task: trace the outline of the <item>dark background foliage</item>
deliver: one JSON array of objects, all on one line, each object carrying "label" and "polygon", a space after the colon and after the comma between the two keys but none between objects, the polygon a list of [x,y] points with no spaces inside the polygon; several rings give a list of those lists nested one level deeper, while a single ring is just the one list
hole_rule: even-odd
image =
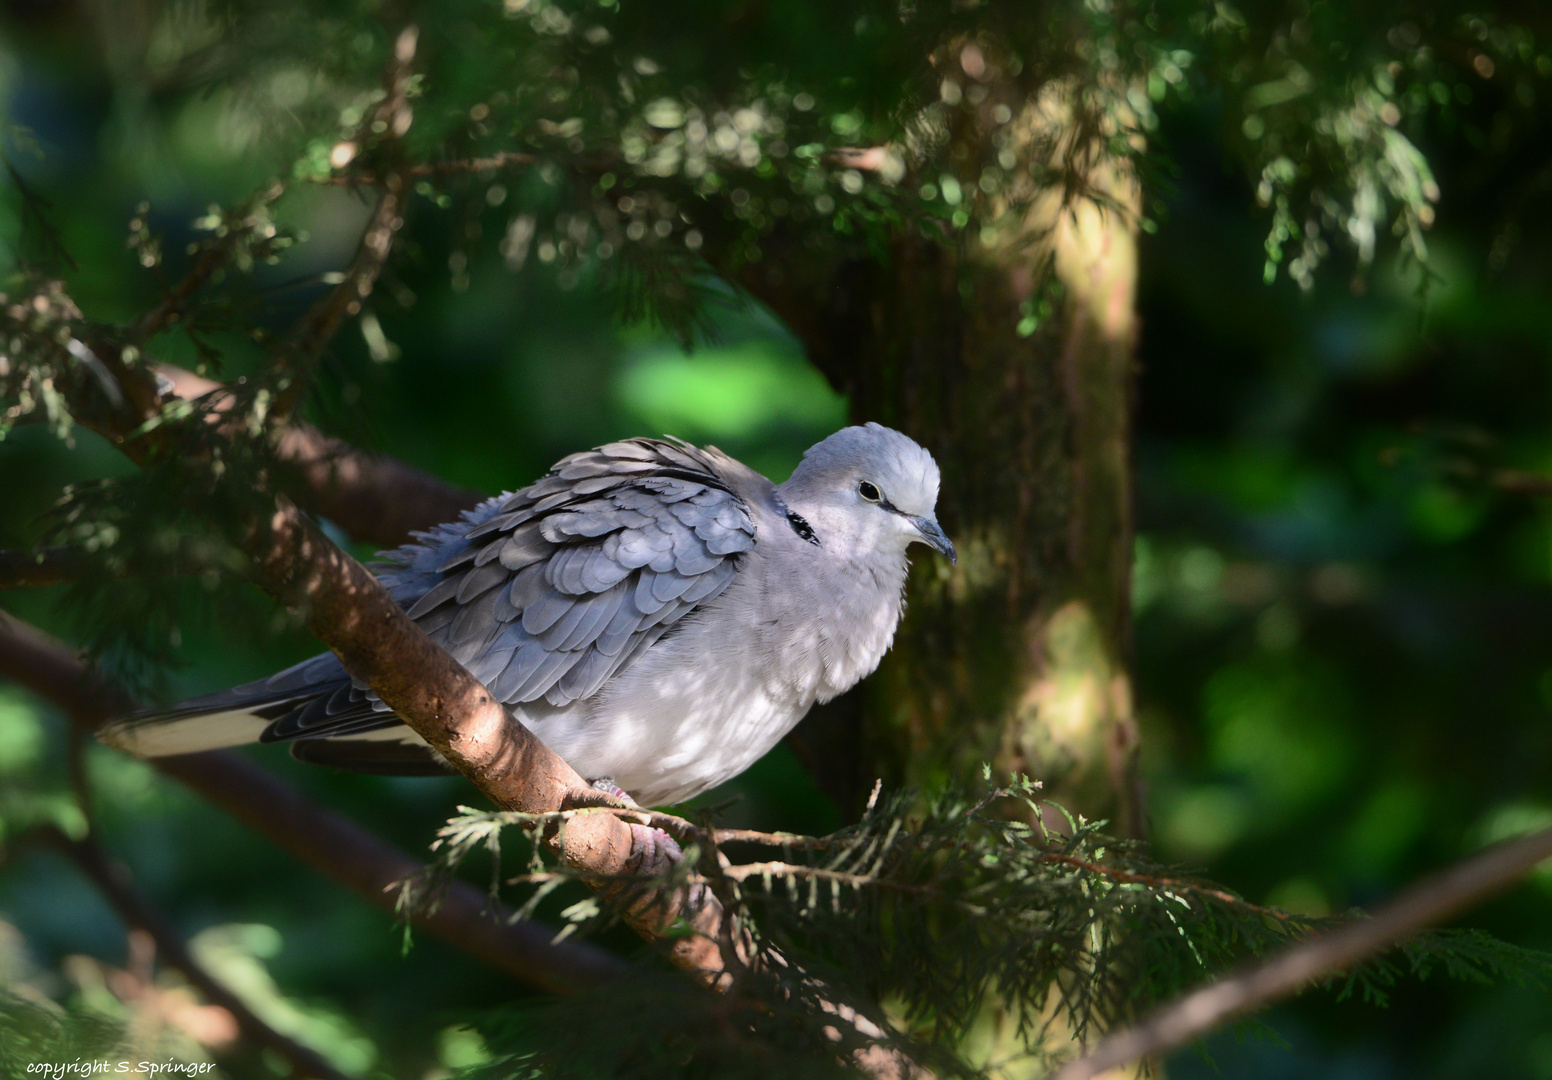
[{"label": "dark background foliage", "polygon": [[[1552,522],[1545,499],[1505,488],[1503,470],[1552,474],[1552,265],[1548,265],[1547,42],[1532,38],[1529,51],[1482,66],[1467,46],[1408,76],[1425,99],[1406,120],[1441,189],[1425,273],[1383,234],[1372,266],[1337,242],[1303,289],[1283,271],[1267,285],[1260,141],[1276,137],[1246,117],[1224,59],[1204,56],[1159,95],[1140,283],[1135,664],[1151,834],[1157,849],[1260,901],[1315,915],[1373,904],[1419,874],[1489,841],[1552,822]],[[333,430],[480,491],[524,485],[563,453],[617,436],[664,432],[717,444],[780,480],[808,444],[844,421],[847,411],[776,321],[708,280],[699,345],[687,355],[669,328],[617,317],[630,274],[504,247],[512,203],[560,205],[577,194],[528,172],[444,207],[419,199],[404,257],[380,287],[372,319],[345,332],[326,364],[314,417]],[[0,265],[73,258],[72,293],[94,319],[131,319],[159,295],[124,236],[144,199],[175,274],[196,217],[240,198],[336,132],[327,78],[374,79],[382,33],[352,5],[320,3],[275,11],[314,20],[313,55],[298,59],[291,36],[259,19],[236,45],[205,40],[201,17],[150,19],[140,5],[9,3],[0,16],[0,114],[16,179],[0,185]],[[349,1071],[425,1076],[479,1060],[479,1042],[462,1026],[475,1011],[519,994],[507,980],[430,940],[403,954],[389,921],[136,763],[96,747],[88,753],[103,839],[218,973],[246,986],[275,1020]],[[1403,982],[1386,1009],[1314,996],[1267,1018],[1290,1047],[1224,1035],[1211,1043],[1221,1076],[1552,1077],[1552,999],[1543,988]],[[756,68],[821,96],[823,117],[854,116],[859,143],[920,87],[919,41],[869,36],[853,24],[886,14],[832,6],[626,8],[618,33],[715,89],[738,88]],[[29,849],[0,864],[0,976],[120,1016],[103,968],[126,963],[121,925],[68,863]],[[315,643],[244,586],[180,583],[174,619],[155,628],[177,663],[161,692],[174,698],[257,676],[314,651]],[[130,469],[92,435],[22,427],[0,442],[0,548],[28,546],[61,486]],[[282,327],[353,250],[367,204],[341,189],[288,194],[276,217],[306,237],[295,258],[257,273],[259,327]],[[337,776],[261,749],[254,753],[297,785],[411,849],[421,849],[467,791],[461,782]],[[0,687],[0,813],[8,830],[41,816],[69,819],[63,726],[21,692]],[[488,151],[463,115],[487,94],[481,26],[497,5],[451,4],[433,29],[452,108],[419,117],[413,135],[462,154]],[[733,822],[820,833],[843,818],[786,745],[737,782],[707,797]],[[1314,37],[1350,58],[1405,54],[1406,20],[1317,4]],[[1517,944],[1552,949],[1550,870],[1471,918]],[[86,615],[54,589],[4,593],[5,609],[81,641]],[[499,123],[523,127],[551,116],[538,82],[513,89]],[[228,377],[250,370],[257,353],[239,332],[212,329]],[[46,225],[24,215],[19,180],[53,204]],[[194,363],[189,338],[168,337],[167,359]],[[1210,1073],[1187,1053],[1169,1063],[1172,1076]],[[95,611],[139,601],[110,590]],[[1517,17],[1507,4],[1483,28]]]}]

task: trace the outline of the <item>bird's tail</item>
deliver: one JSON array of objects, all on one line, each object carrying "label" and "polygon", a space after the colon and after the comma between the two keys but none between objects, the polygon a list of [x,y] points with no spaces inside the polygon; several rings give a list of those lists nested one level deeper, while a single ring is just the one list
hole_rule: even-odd
[{"label": "bird's tail", "polygon": [[448,771],[445,761],[364,687],[357,686],[332,654],[324,654],[259,681],[184,702],[169,709],[142,712],[112,722],[99,732],[100,740],[141,757],[173,756],[259,742],[286,742],[297,760],[358,772],[405,776],[443,775]]},{"label": "bird's tail", "polygon": [[334,656],[326,653],[259,681],[182,702],[168,709],[143,711],[115,720],[99,730],[99,740],[140,757],[172,756],[272,740],[266,737],[276,722],[321,697],[331,695],[342,683],[349,685],[349,678]]}]

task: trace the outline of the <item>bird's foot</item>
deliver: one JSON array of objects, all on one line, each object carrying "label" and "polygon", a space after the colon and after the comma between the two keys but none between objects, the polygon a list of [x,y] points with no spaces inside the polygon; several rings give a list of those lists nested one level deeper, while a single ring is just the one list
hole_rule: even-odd
[{"label": "bird's foot", "polygon": [[633,823],[629,825],[633,836],[633,862],[638,872],[651,873],[682,861],[683,853],[676,840],[663,830],[651,826]]},{"label": "bird's foot", "polygon": [[[668,864],[676,863],[682,860],[683,852],[675,839],[663,830],[648,825],[629,823],[633,836],[633,869],[637,872],[651,872]],[[644,809],[609,777],[601,777],[588,780],[592,788],[617,800],[632,809]]]},{"label": "bird's foot", "polygon": [[592,788],[620,801],[628,807],[634,809],[642,809],[628,793],[620,787],[609,777],[590,778],[589,783]]}]

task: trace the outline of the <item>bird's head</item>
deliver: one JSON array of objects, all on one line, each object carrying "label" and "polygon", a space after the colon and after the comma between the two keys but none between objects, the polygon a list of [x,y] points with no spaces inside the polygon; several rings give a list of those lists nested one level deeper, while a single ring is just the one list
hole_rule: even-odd
[{"label": "bird's head", "polygon": [[780,488],[783,499],[810,521],[822,545],[831,540],[863,548],[904,550],[910,543],[925,543],[958,564],[955,547],[938,524],[934,511],[940,480],[939,468],[929,452],[904,434],[873,422],[840,430],[809,449],[791,477]]}]

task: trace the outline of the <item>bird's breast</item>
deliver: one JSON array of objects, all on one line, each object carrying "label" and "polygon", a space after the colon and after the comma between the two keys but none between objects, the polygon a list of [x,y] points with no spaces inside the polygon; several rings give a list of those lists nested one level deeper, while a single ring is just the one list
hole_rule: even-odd
[{"label": "bird's breast", "polygon": [[834,575],[819,588],[813,583],[774,588],[772,579],[746,575],[685,618],[683,624],[650,648],[591,700],[550,715],[523,718],[539,737],[587,778],[608,776],[645,805],[661,805],[689,798],[741,773],[773,747],[817,702],[831,699],[874,670],[891,643],[901,610],[900,585]]}]

